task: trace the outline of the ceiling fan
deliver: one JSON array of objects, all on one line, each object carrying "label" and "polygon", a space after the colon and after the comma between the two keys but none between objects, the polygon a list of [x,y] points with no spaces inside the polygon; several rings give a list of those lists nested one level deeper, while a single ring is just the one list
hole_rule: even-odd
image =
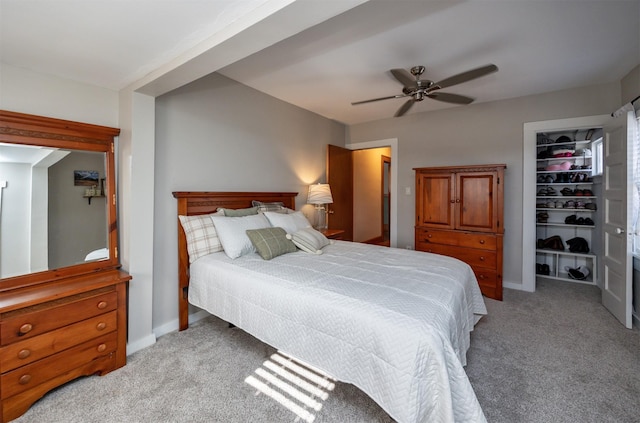
[{"label": "ceiling fan", "polygon": [[463,72],[437,82],[420,78],[425,70],[425,66],[415,66],[410,69],[410,73],[404,69],[390,69],[391,74],[403,85],[402,94],[360,101],[351,103],[352,105],[356,105],[378,101],[397,98],[410,97],[397,111],[393,117],[397,117],[401,116],[408,112],[415,102],[423,101],[425,97],[440,101],[458,104],[469,104],[474,101],[474,98],[456,94],[441,92],[438,90],[475,79],[497,71],[498,67],[494,63]]}]

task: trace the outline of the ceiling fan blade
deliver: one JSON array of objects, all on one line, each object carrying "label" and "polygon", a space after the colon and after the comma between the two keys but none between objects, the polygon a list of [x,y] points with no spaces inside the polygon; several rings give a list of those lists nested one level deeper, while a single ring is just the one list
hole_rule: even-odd
[{"label": "ceiling fan blade", "polygon": [[409,110],[413,105],[415,102],[414,98],[407,100],[397,111],[394,116],[394,117],[398,117],[402,116],[409,111]]},{"label": "ceiling fan blade", "polygon": [[416,87],[416,78],[405,69],[391,69],[390,71],[393,76],[405,87],[411,88]]},{"label": "ceiling fan blade", "polygon": [[441,92],[437,91],[438,92],[432,92],[427,94],[428,97],[435,100],[451,103],[460,104],[468,104],[472,103],[475,99],[473,98],[456,94],[446,93]]},{"label": "ceiling fan blade", "polygon": [[494,64],[490,64],[455,75],[433,84],[431,88],[434,89],[444,88],[458,84],[481,77],[486,75],[497,71],[498,67]]},{"label": "ceiling fan blade", "polygon": [[406,97],[408,95],[404,94],[400,94],[402,95],[397,95],[384,97],[366,100],[351,103],[352,105],[356,105],[368,103],[378,101],[390,99]]}]

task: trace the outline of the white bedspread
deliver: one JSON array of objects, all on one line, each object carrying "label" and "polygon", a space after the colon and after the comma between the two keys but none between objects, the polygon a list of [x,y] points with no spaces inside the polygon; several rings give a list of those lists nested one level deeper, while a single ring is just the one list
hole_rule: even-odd
[{"label": "white bedspread", "polygon": [[324,248],[324,254],[291,253],[266,261],[254,253],[231,261],[223,252],[201,257],[191,265],[189,299],[191,303],[239,327],[271,346],[320,368],[340,381],[354,384],[366,393],[398,422],[482,422],[486,421],[463,367],[470,342],[470,332],[480,315],[486,314],[485,305],[472,270],[467,264],[451,258],[420,252],[339,241]]}]

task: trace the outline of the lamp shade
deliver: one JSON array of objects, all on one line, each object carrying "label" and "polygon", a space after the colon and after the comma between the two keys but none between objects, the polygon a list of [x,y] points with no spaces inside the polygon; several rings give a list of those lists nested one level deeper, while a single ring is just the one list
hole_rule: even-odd
[{"label": "lamp shade", "polygon": [[312,204],[328,204],[333,203],[333,200],[329,184],[322,184],[318,184],[310,185],[309,188],[307,203]]}]

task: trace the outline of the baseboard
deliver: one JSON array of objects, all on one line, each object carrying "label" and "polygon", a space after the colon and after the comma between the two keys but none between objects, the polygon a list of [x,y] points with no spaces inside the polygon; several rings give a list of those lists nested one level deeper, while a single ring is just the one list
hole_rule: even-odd
[{"label": "baseboard", "polygon": [[155,344],[156,340],[156,336],[153,333],[145,337],[132,343],[127,343],[127,355],[130,355],[136,352]]},{"label": "baseboard", "polygon": [[[172,321],[160,326],[153,329],[154,334],[158,338],[169,333],[173,332],[178,330],[179,326],[179,321],[180,320],[176,319]],[[197,312],[189,315],[189,324],[192,324],[209,316],[211,314],[203,310],[200,310]]]},{"label": "baseboard", "polygon": [[525,289],[522,283],[511,282],[507,281],[503,281],[503,288],[513,289],[516,290],[532,292]]}]

